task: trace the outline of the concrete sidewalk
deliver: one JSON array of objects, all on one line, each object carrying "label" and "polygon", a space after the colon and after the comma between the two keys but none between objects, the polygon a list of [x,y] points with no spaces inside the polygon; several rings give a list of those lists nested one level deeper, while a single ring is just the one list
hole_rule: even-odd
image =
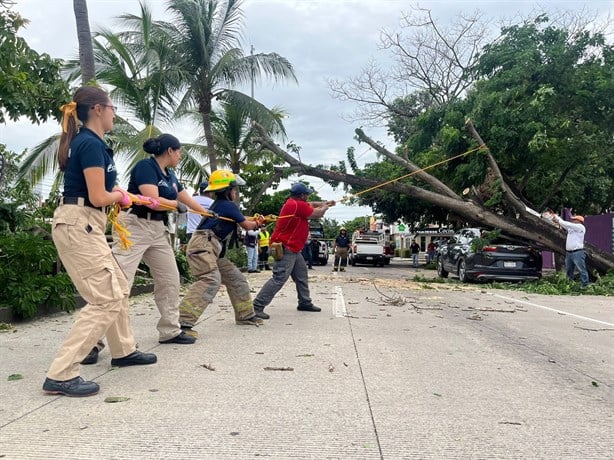
[{"label": "concrete sidewalk", "polygon": [[[141,350],[156,352],[159,362],[151,366],[111,369],[108,350],[102,351],[98,365],[82,366],[82,377],[100,382],[101,392],[96,396],[80,399],[45,395],[41,389],[46,369],[70,327],[71,315],[61,314],[18,325],[14,331],[0,334],[0,457],[8,459],[44,458],[81,459],[224,459],[265,458],[284,459],[521,458],[561,458],[551,439],[558,420],[545,420],[539,430],[523,421],[541,408],[538,401],[553,402],[546,389],[526,408],[526,387],[519,385],[504,396],[487,397],[476,403],[475,392],[482,385],[489,395],[493,387],[507,386],[521,375],[528,379],[532,371],[485,347],[476,350],[473,338],[453,320],[432,291],[408,282],[397,281],[393,292],[402,294],[404,301],[384,297],[373,289],[373,283],[352,273],[331,274],[330,267],[318,267],[309,273],[312,296],[322,313],[297,312],[294,284],[289,281],[266,311],[272,316],[263,327],[236,326],[226,293],[222,291],[196,327],[202,338],[194,345],[159,345],[155,325],[159,316],[151,295],[142,295],[132,300],[133,327]],[[587,457],[599,458],[612,447],[611,441],[593,436],[594,448]],[[254,292],[270,277],[270,272],[248,275]],[[571,458],[585,450],[582,444],[564,448]],[[481,382],[480,377],[492,374],[492,366],[505,369]],[[105,403],[107,397],[129,398],[123,402]],[[22,374],[23,380],[7,381],[10,374]],[[462,298],[467,292],[459,291],[453,295]]]}]

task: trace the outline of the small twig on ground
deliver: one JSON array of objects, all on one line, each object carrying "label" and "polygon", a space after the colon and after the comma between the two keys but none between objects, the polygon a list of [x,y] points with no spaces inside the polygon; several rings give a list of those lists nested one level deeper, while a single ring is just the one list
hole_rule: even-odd
[{"label": "small twig on ground", "polygon": [[291,367],[265,367],[264,370],[269,371],[292,371],[295,369]]},{"label": "small twig on ground", "polygon": [[405,299],[399,296],[393,297],[387,295],[380,291],[375,281],[373,281],[373,285],[375,289],[378,293],[384,297],[386,303],[390,304],[395,305],[401,306],[405,304]]}]

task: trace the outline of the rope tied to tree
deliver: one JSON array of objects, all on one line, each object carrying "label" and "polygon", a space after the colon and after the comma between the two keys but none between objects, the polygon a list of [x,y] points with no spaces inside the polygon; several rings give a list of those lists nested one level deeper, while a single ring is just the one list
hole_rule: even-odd
[{"label": "rope tied to tree", "polygon": [[440,165],[456,159],[470,154],[477,151],[486,151],[487,147],[484,143],[475,148],[449,158],[427,166],[414,171],[394,179],[389,180],[361,191],[357,192],[353,194],[347,195],[339,200],[339,202],[343,202],[347,201],[352,198],[368,192],[382,187],[391,183],[397,182],[401,180],[409,177],[418,173],[431,169]]}]

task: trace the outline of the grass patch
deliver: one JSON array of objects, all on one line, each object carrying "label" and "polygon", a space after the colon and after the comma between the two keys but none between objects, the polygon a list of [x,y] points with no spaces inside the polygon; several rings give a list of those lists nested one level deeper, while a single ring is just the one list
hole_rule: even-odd
[{"label": "grass patch", "polygon": [[[564,273],[560,272],[544,277],[540,280],[522,282],[518,283],[510,282],[472,283],[475,286],[482,286],[487,288],[513,290],[536,294],[553,295],[585,295],[614,296],[614,271],[610,271],[607,275],[600,277],[593,283],[584,288],[579,281],[572,281],[568,279]],[[444,283],[461,284],[459,280],[454,278],[427,278],[416,274],[412,279],[412,281],[428,284],[436,283],[440,284]]]}]

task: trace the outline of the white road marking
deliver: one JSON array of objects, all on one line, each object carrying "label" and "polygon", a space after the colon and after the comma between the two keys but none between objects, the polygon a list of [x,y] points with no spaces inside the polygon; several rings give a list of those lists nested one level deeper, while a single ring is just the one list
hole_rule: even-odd
[{"label": "white road marking", "polygon": [[338,317],[347,317],[347,312],[343,294],[342,287],[340,286],[333,286],[333,291],[332,310],[333,316]]},{"label": "white road marking", "polygon": [[590,321],[601,324],[614,327],[614,323],[610,323],[603,321],[579,315],[548,307],[534,303],[520,300],[497,294],[493,295],[502,299],[510,300],[515,302],[532,306],[557,313],[574,317],[584,320]]}]

